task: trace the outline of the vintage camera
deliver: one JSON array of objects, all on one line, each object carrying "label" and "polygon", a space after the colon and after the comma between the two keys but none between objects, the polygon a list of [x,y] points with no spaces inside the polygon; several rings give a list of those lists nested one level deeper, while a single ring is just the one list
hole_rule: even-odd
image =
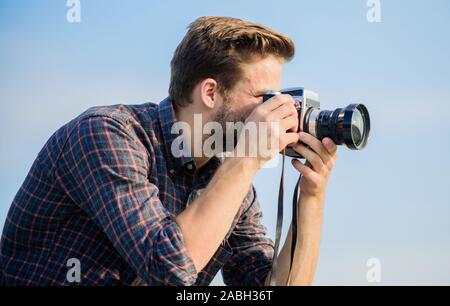
[{"label": "vintage camera", "polygon": [[[368,109],[362,104],[351,104],[344,108],[339,108],[333,111],[329,110],[320,110],[320,104],[318,94],[300,87],[295,88],[291,88],[278,91],[271,91],[266,93],[263,98],[263,102],[278,94],[288,94],[292,96],[296,102],[296,107],[298,111],[299,125],[299,130],[308,133],[321,140],[326,137],[330,138],[338,145],[344,145],[353,150],[359,150],[365,147],[367,143],[370,131],[370,119]],[[291,148],[287,147],[284,153],[288,156],[298,158],[302,157]]]}]

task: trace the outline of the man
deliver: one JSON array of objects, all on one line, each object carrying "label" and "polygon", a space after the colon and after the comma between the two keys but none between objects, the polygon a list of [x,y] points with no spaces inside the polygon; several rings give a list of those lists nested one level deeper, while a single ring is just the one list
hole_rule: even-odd
[{"label": "man", "polygon": [[[91,108],[58,130],[48,141],[39,154],[11,206],[2,234],[0,259],[1,283],[11,285],[127,285],[135,283],[154,285],[207,285],[221,268],[226,285],[268,285],[273,254],[273,246],[261,221],[262,215],[252,181],[263,164],[289,145],[306,158],[307,165],[295,159],[292,164],[302,174],[297,247],[292,270],[289,276],[291,231],[279,256],[277,284],[285,285],[289,277],[291,285],[311,284],[314,275],[319,249],[325,189],[336,158],[336,145],[326,137],[322,142],[307,134],[297,132],[298,118],[292,97],[279,94],[262,104],[262,96],[266,91],[279,89],[282,64],[294,57],[294,45],[290,39],[265,27],[233,18],[202,17],[192,23],[172,58],[169,97],[159,104],[121,105]],[[175,123],[183,122],[194,128],[196,115],[201,114],[203,123],[218,122],[225,127],[227,122],[262,123],[275,123],[278,128],[258,135],[257,142],[277,143],[268,153],[222,159],[201,154],[173,154],[173,144],[178,135],[171,130]],[[190,152],[198,144],[201,148],[206,137],[195,137],[195,133],[186,132],[183,136]],[[246,149],[256,144],[247,142],[242,132],[235,146]]]}]

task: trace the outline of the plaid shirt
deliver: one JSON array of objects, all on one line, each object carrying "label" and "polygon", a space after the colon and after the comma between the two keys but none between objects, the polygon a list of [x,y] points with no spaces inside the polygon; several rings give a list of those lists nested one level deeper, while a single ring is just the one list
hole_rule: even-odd
[{"label": "plaid shirt", "polygon": [[[267,230],[261,223],[262,214],[252,185],[226,237],[205,268],[198,273],[184,245],[182,233],[175,219],[208,183],[221,163],[221,159],[214,157],[205,165],[197,170],[191,156],[174,157],[170,152],[172,141],[179,135],[171,134],[171,128],[176,120],[171,100],[165,99],[160,104],[118,105],[91,108],[56,131],[41,150],[13,201],[4,226],[0,248],[0,285],[130,285],[137,278],[150,285],[207,285],[221,268],[226,285],[262,285],[270,269],[273,255],[273,244],[265,235]],[[73,274],[70,258],[79,259],[81,283],[71,282],[67,276]]]}]

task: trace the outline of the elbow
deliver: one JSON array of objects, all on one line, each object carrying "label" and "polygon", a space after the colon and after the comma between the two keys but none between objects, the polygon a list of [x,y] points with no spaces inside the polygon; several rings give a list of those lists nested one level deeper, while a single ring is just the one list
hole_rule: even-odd
[{"label": "elbow", "polygon": [[198,274],[196,268],[192,259],[188,253],[183,240],[180,228],[172,219],[168,218],[161,222],[157,229],[151,233],[150,242],[152,244],[150,256],[148,258],[148,262],[145,275],[138,275],[151,285],[172,286],[189,286],[194,285],[197,280]]}]

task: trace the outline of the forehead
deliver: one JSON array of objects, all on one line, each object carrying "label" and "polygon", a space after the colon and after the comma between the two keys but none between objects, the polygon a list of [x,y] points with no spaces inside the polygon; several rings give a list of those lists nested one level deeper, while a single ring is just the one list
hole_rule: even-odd
[{"label": "forehead", "polygon": [[282,60],[275,57],[272,56],[261,59],[257,59],[250,63],[243,64],[242,68],[243,70],[243,78],[241,83],[245,90],[250,90],[255,93],[265,92],[269,90],[278,90],[280,86],[281,73],[282,69]]}]

